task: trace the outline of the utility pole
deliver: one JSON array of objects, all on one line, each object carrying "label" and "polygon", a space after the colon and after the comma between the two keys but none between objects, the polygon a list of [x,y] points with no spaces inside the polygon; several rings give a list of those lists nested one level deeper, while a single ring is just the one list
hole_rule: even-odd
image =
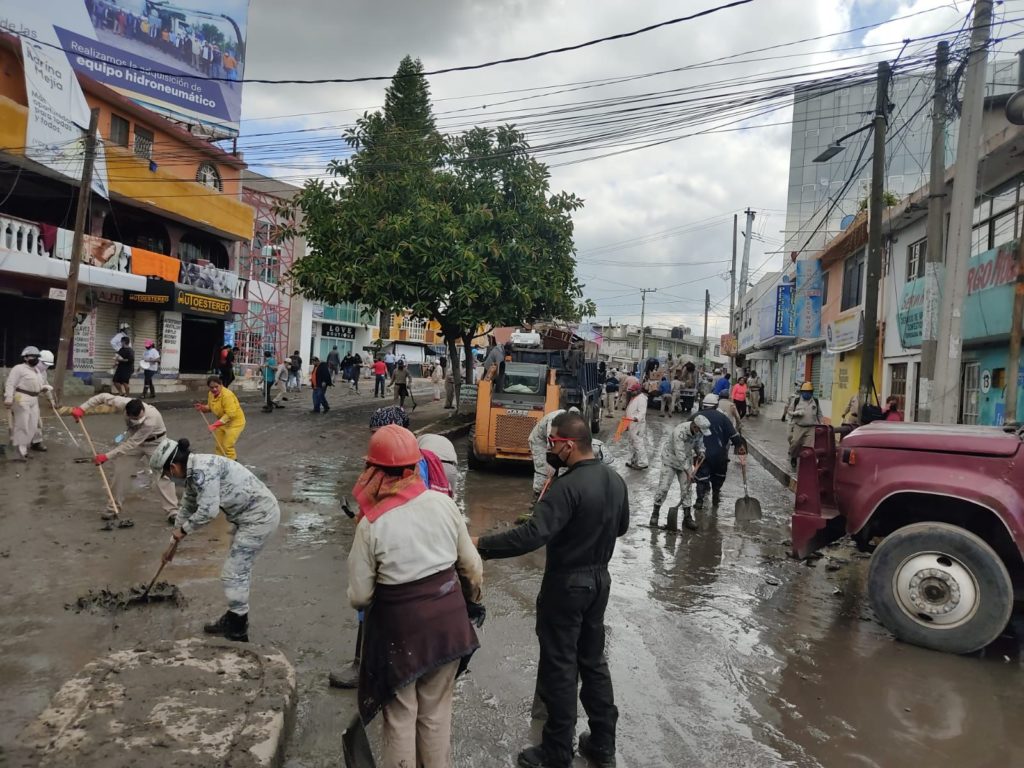
[{"label": "utility pole", "polygon": [[755,215],[754,211],[748,209],[744,212],[746,216],[745,237],[742,262],[740,273],[739,295],[738,299],[741,304],[747,289],[749,278],[749,262],[752,234],[752,227]]},{"label": "utility pole", "polygon": [[703,364],[707,355],[708,322],[710,306],[710,291],[706,288],[705,295],[705,302],[704,325],[703,336],[701,348],[701,363]]},{"label": "utility pole", "polygon": [[940,41],[937,46],[932,121],[932,135],[927,226],[923,319],[919,389],[916,418],[922,422],[930,422],[932,406],[932,384],[934,380],[937,351],[937,336],[940,293],[939,280],[944,256],[943,245],[945,185],[945,115],[947,108],[947,73],[949,53],[948,41]]},{"label": "utility pole", "polygon": [[75,224],[62,320],[54,373],[54,392],[57,403],[62,402],[64,379],[66,372],[69,348],[73,339],[74,320],[76,311],[81,254],[91,193],[91,186],[94,166],[99,109],[92,109],[89,126],[85,138],[83,170],[80,182]]},{"label": "utility pole", "polygon": [[859,399],[862,409],[868,402],[874,388],[873,378],[878,336],[878,297],[882,266],[882,224],[885,171],[885,151],[888,104],[888,93],[891,71],[888,62],[879,62],[878,69],[875,116],[873,122],[873,141],[872,173],[869,206],[867,272],[863,316],[863,338],[859,390]]},{"label": "utility pole", "polygon": [[657,289],[651,289],[641,288],[642,306],[639,339],[639,360],[642,364],[646,359],[644,350],[645,332],[645,311],[646,297],[647,293],[657,292]]},{"label": "utility pole", "polygon": [[[729,321],[729,334],[735,338],[735,308],[736,278],[738,235],[738,215],[734,213],[734,221],[732,247],[732,264],[730,272],[730,298]],[[730,369],[732,374],[735,375],[735,352],[730,358]]]},{"label": "utility pole", "polygon": [[[962,340],[962,310],[966,294],[968,265],[972,248],[973,216],[977,183],[977,173],[983,125],[984,84],[991,19],[992,0],[975,0],[972,32],[960,121],[953,189],[951,199],[943,298],[940,314],[934,381],[930,418],[932,423],[956,424],[959,414]],[[1016,370],[1008,372],[1015,378]]]}]

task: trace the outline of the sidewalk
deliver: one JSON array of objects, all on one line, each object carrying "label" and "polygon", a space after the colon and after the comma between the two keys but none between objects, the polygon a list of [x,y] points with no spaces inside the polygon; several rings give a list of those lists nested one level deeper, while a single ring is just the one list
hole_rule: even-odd
[{"label": "sidewalk", "polygon": [[750,453],[781,483],[791,489],[795,488],[795,477],[790,468],[788,449],[788,436],[790,424],[780,420],[785,406],[780,402],[761,408],[759,416],[745,419],[742,425],[743,436],[747,439]]}]

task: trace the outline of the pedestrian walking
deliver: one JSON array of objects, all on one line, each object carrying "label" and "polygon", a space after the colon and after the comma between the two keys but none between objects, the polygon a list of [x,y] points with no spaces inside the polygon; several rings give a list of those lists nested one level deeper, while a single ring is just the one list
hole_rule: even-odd
[{"label": "pedestrian walking", "polygon": [[731,373],[725,372],[721,377],[715,381],[712,392],[721,398],[724,396],[726,397],[730,396],[732,383],[731,380]]},{"label": "pedestrian walking", "polygon": [[628,400],[624,417],[629,423],[627,433],[631,448],[631,454],[626,466],[635,469],[648,469],[648,456],[646,444],[646,418],[648,403],[647,395],[643,392],[639,381],[635,381],[626,392]]},{"label": "pedestrian walking", "polygon": [[740,419],[745,418],[748,410],[747,405],[748,390],[746,377],[739,377],[737,383],[732,387],[731,394],[731,398],[736,409]]},{"label": "pedestrian walking", "polygon": [[758,416],[760,406],[763,401],[763,385],[756,371],[753,371],[746,382],[748,391],[748,416]]},{"label": "pedestrian walking", "polygon": [[233,369],[234,359],[234,353],[230,345],[226,344],[221,348],[219,366],[221,383],[225,387],[229,387],[235,378]]},{"label": "pedestrian walking", "polygon": [[144,384],[142,398],[150,397],[155,398],[154,378],[159,369],[160,353],[152,339],[146,339],[144,343],[143,361],[139,364],[143,371],[144,377]]},{"label": "pedestrian walking", "polygon": [[883,421],[893,421],[900,422],[904,421],[904,414],[899,407],[899,398],[895,396],[889,396],[886,401],[886,405]]},{"label": "pedestrian walking", "polygon": [[455,387],[454,366],[451,366],[447,371],[445,375],[445,402],[444,409],[454,409],[455,395]]},{"label": "pedestrian walking", "polygon": [[[134,399],[107,393],[100,393],[90,398],[77,407],[71,409],[71,414],[77,423],[85,417],[86,412],[99,406],[108,406],[124,412],[126,426],[123,438],[112,450],[95,455],[94,464],[101,465],[113,460],[114,477],[113,494],[118,508],[109,507],[102,517],[106,520],[116,518],[119,509],[124,509],[124,500],[129,489],[132,476],[139,471],[140,457],[148,463],[160,442],[166,435],[166,429],[162,415],[153,405],[146,404],[140,399]],[[159,474],[155,485],[162,501],[162,509],[167,520],[172,521],[177,511],[178,502],[173,483]]]},{"label": "pedestrian walking", "polygon": [[150,467],[176,483],[182,483],[185,489],[175,518],[171,544],[163,555],[163,562],[167,563],[173,560],[179,543],[215,518],[222,510],[234,531],[221,576],[227,602],[227,611],[217,621],[204,625],[204,633],[226,637],[232,641],[248,642],[252,569],[256,557],[279,525],[280,513],[278,501],[267,487],[251,472],[241,464],[218,455],[191,453],[188,439],[171,440],[165,437],[158,445],[150,460]]},{"label": "pedestrian walking", "polygon": [[430,377],[433,388],[433,401],[436,402],[441,400],[443,377],[443,373],[439,363],[432,366]]},{"label": "pedestrian walking", "polygon": [[349,369],[351,389],[358,394],[359,390],[359,383],[363,362],[361,357],[358,353],[354,353],[351,358]]},{"label": "pedestrian walking", "polygon": [[617,709],[605,653],[605,613],[612,583],[607,566],[614,550],[616,539],[627,532],[630,514],[627,488],[621,477],[593,455],[590,427],[578,414],[564,413],[552,421],[548,463],[557,468],[566,467],[566,473],[554,479],[527,522],[502,533],[485,536],[474,542],[484,560],[515,557],[547,545],[545,571],[537,601],[536,628],[540,649],[536,689],[548,712],[540,744],[519,752],[518,764],[524,768],[568,768],[573,761],[573,739],[577,717],[577,689],[592,730],[580,736],[579,751],[599,766],[615,765]]},{"label": "pedestrian walking", "polygon": [[383,709],[382,765],[393,767],[449,768],[451,764],[451,719],[456,675],[466,668],[479,643],[470,618],[480,627],[486,614],[481,604],[482,562],[469,537],[464,518],[456,504],[446,495],[427,489],[415,467],[422,456],[412,433],[394,424],[379,429],[370,439],[365,468],[353,492],[361,510],[349,558],[348,598],[355,609],[366,611],[357,701],[364,724]]},{"label": "pedestrian walking", "polygon": [[694,488],[698,466],[705,458],[704,437],[711,434],[709,421],[699,414],[692,419],[676,426],[670,433],[662,450],[662,465],[652,513],[649,524],[652,528],[658,526],[660,510],[666,499],[673,481],[677,481],[680,488],[680,504],[669,509],[665,528],[670,531],[678,531],[678,509],[682,506],[684,514],[683,525],[690,530],[696,530],[697,526],[692,515]]},{"label": "pedestrian walking", "polygon": [[334,345],[328,354],[327,359],[327,363],[330,369],[331,376],[336,378],[341,367],[341,359],[336,345]]},{"label": "pedestrian walking", "polygon": [[[391,379],[391,386],[394,391],[394,400],[404,409],[405,399],[410,396],[410,388],[412,380],[404,360],[399,360],[396,365],[394,372]],[[415,403],[413,407],[415,410]]]},{"label": "pedestrian walking", "polygon": [[329,367],[325,362],[321,362],[318,357],[312,357],[311,362],[311,380],[313,407],[312,413],[329,412],[330,408],[326,394],[328,387],[333,386]]},{"label": "pedestrian walking", "polygon": [[273,389],[276,378],[277,370],[277,361],[271,350],[265,350],[261,372],[265,399],[264,412],[268,413],[273,411],[275,407],[275,403],[273,397]]},{"label": "pedestrian walking", "polygon": [[280,401],[287,401],[289,372],[289,364],[286,359],[282,359],[277,366],[275,374],[274,394],[273,403],[275,408],[284,408]]},{"label": "pedestrian walking", "polygon": [[289,378],[289,388],[293,391],[299,391],[301,387],[300,380],[300,374],[302,369],[303,361],[298,350],[295,350],[290,357]]},{"label": "pedestrian walking", "polygon": [[718,403],[718,410],[727,416],[733,423],[736,430],[742,432],[741,419],[738,410],[730,398],[730,393],[727,389],[719,398]]},{"label": "pedestrian walking", "polygon": [[791,467],[796,470],[800,450],[806,446],[813,446],[815,426],[821,423],[820,406],[813,392],[813,384],[805,381],[800,388],[800,400],[790,413],[791,421],[789,436],[789,452]]},{"label": "pedestrian walking", "polygon": [[237,458],[235,446],[246,424],[244,412],[236,395],[222,383],[219,377],[210,375],[207,379],[208,393],[207,404],[195,403],[196,409],[204,413],[213,413],[217,418],[209,427],[209,431],[213,434],[217,445],[216,453],[233,460]]},{"label": "pedestrian walking", "polygon": [[379,357],[373,362],[372,370],[375,382],[374,395],[375,398],[379,396],[383,400],[385,397],[387,382],[387,367],[384,361]]},{"label": "pedestrian walking", "polygon": [[121,346],[115,354],[115,369],[113,375],[113,385],[116,392],[124,396],[128,396],[130,388],[130,378],[135,369],[135,354],[130,345],[130,340],[126,335],[121,337]]},{"label": "pedestrian walking", "polygon": [[607,417],[615,412],[616,403],[618,396],[620,385],[616,372],[612,372],[606,379],[604,388],[605,394],[604,410],[606,411],[605,416]]},{"label": "pedestrian walking", "polygon": [[389,351],[384,355],[384,360],[387,370],[387,374],[389,377],[393,376],[396,366],[397,360],[393,352]]},{"label": "pedestrian walking", "polygon": [[714,394],[708,394],[704,398],[700,415],[707,419],[710,425],[711,434],[704,437],[705,458],[697,472],[696,502],[695,509],[702,509],[709,490],[711,491],[712,505],[716,508],[720,502],[720,493],[726,478],[729,464],[728,451],[728,442],[732,444],[737,455],[746,455],[746,442],[736,429],[731,419],[717,409],[718,399]]},{"label": "pedestrian walking", "polygon": [[41,394],[49,396],[53,388],[39,375],[40,351],[36,346],[27,346],[21,351],[22,362],[11,369],[6,381],[4,391],[4,404],[6,409],[11,412],[13,422],[11,440],[15,447],[14,461],[27,461],[29,450],[45,452],[46,448],[42,441],[38,398]]}]

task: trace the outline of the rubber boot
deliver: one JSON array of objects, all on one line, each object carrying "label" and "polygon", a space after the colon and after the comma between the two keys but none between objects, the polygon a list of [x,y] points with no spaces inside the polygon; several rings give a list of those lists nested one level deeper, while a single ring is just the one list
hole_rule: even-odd
[{"label": "rubber boot", "polygon": [[208,634],[222,636],[230,640],[248,642],[248,614],[240,615],[228,611],[215,622],[204,625],[204,632]]},{"label": "rubber boot", "polygon": [[661,504],[655,504],[652,514],[649,521],[649,527],[654,528],[658,526]]},{"label": "rubber boot", "polygon": [[48,450],[44,444],[40,442],[41,443],[31,443],[31,450],[39,452],[45,452]]},{"label": "rubber boot", "polygon": [[329,675],[329,686],[344,689],[354,689],[358,687],[363,631],[363,625],[361,621],[358,628],[354,658],[352,662],[339,672],[331,672]]},{"label": "rubber boot", "polygon": [[712,505],[715,507],[719,506],[721,501],[721,493],[720,489],[713,489],[712,494]]},{"label": "rubber boot", "polygon": [[204,625],[204,633],[213,635],[224,636],[227,630],[230,619],[231,612],[227,611],[216,621]]},{"label": "rubber boot", "polygon": [[683,524],[685,528],[692,531],[698,529],[697,523],[692,515],[691,508],[684,508],[684,517]]},{"label": "rubber boot", "polygon": [[586,758],[598,768],[616,768],[616,758],[614,749],[605,749],[594,743],[593,736],[588,732],[583,732],[579,738],[579,754]]},{"label": "rubber boot", "polygon": [[664,526],[666,530],[673,532],[678,530],[678,506],[673,506],[668,510],[666,525]]}]

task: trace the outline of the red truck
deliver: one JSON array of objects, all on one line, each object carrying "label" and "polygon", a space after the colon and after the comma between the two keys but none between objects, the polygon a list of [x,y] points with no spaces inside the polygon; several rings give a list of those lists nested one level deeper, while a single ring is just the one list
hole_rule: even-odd
[{"label": "red truck", "polygon": [[861,550],[872,552],[868,584],[869,598],[876,615],[895,636],[908,643],[951,653],[969,653],[987,646],[1006,629],[1016,599],[1024,599],[1024,477],[1022,438],[997,428],[878,422],[861,427],[844,436],[831,426],[817,426],[813,448],[804,448],[800,456],[792,528],[792,553],[802,560],[819,548],[848,534]]}]

